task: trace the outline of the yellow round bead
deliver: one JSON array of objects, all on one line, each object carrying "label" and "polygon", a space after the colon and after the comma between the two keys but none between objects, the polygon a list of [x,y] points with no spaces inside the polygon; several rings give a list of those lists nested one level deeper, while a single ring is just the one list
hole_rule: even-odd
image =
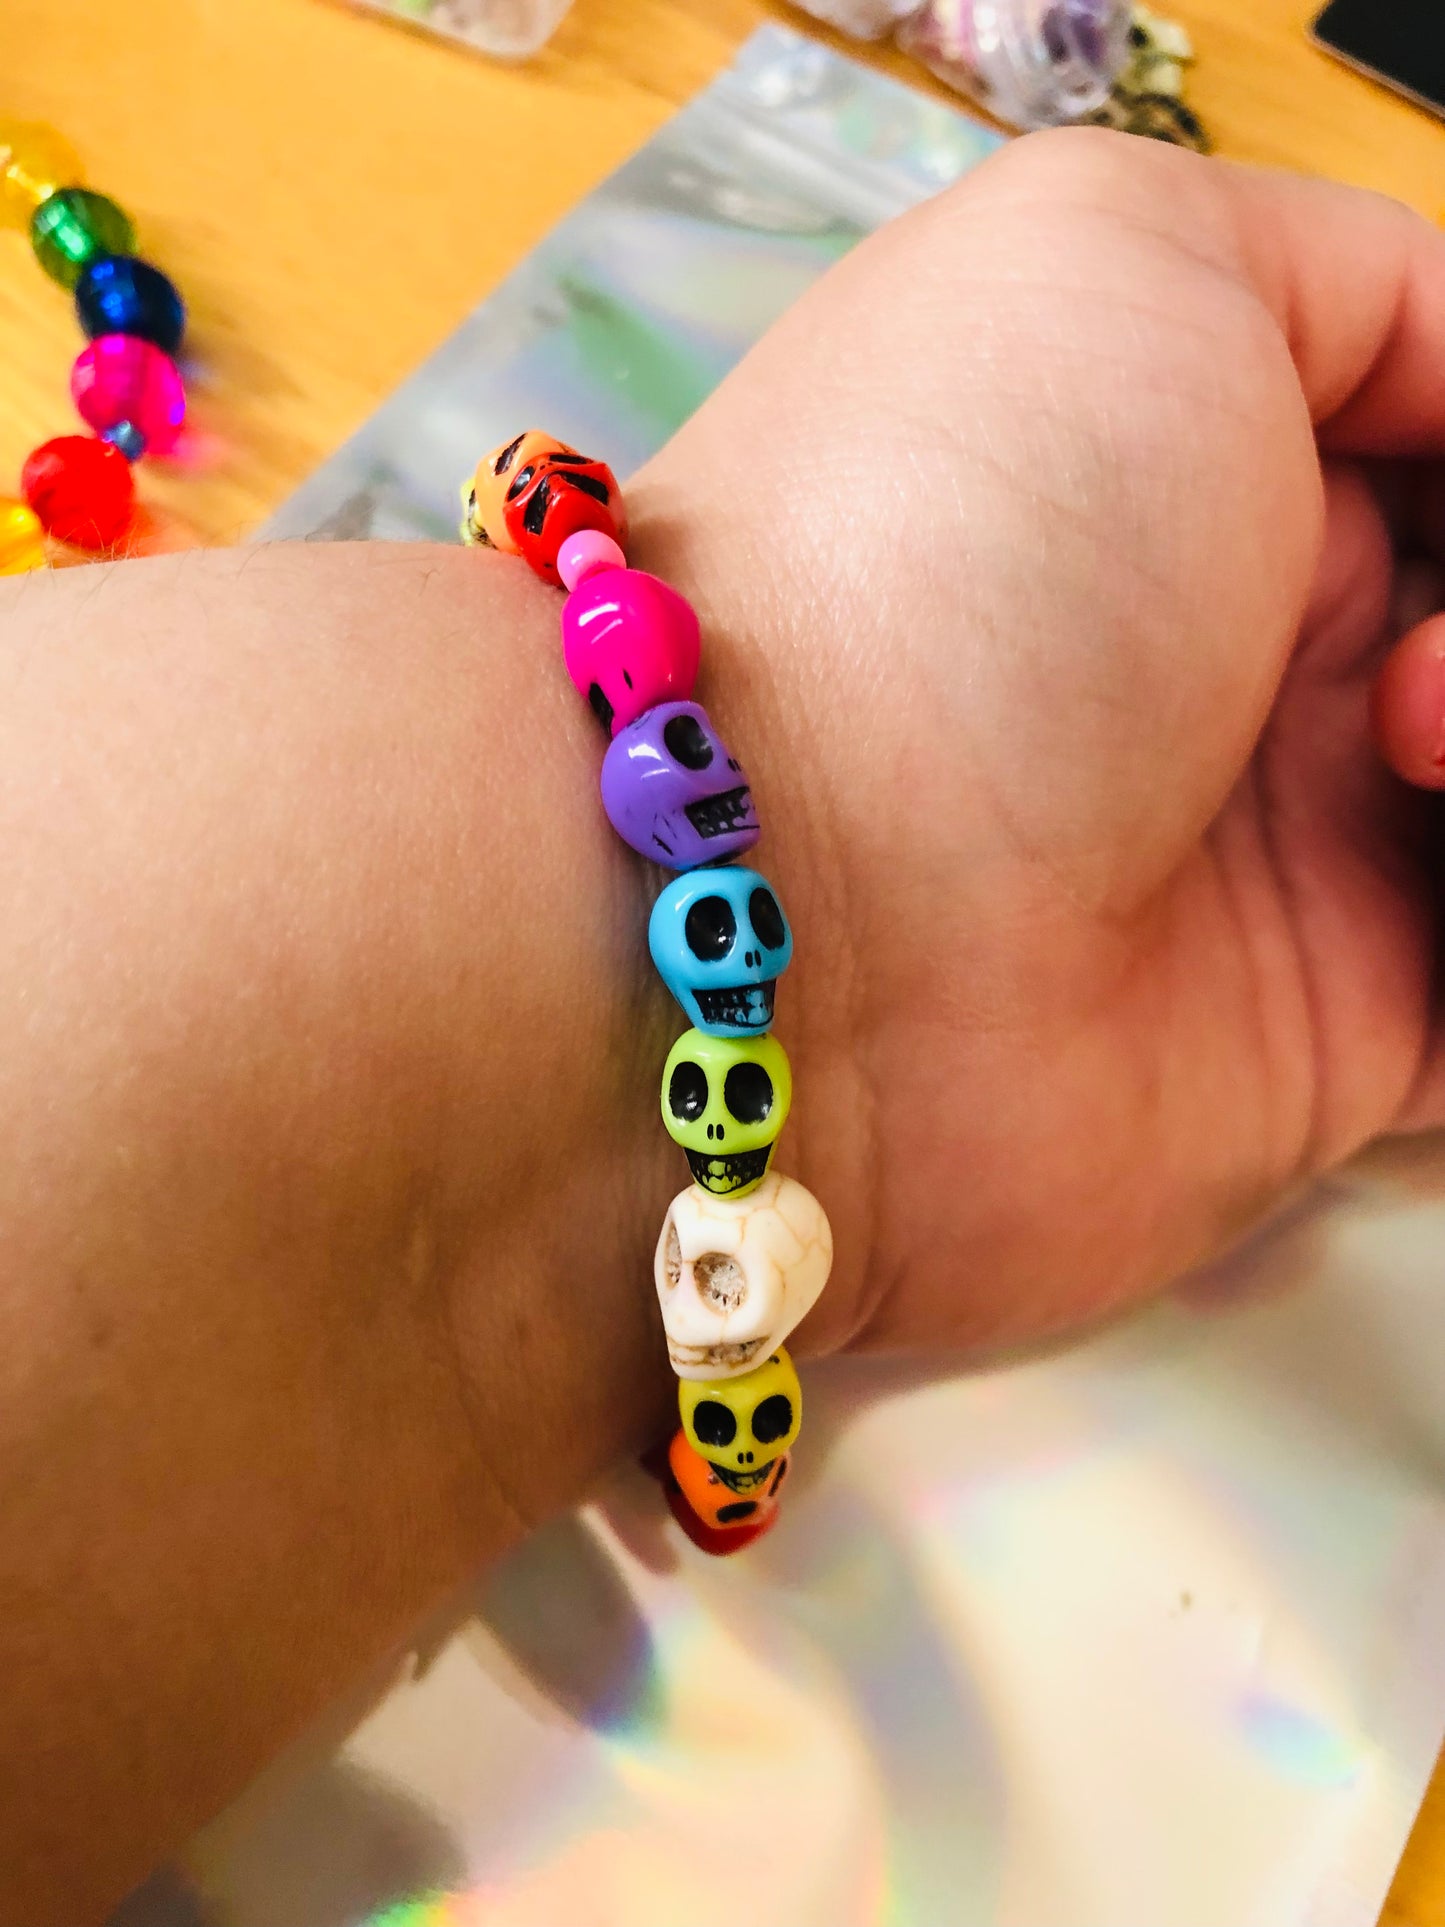
[{"label": "yellow round bead", "polygon": [[0,498],[0,576],[22,573],[45,566],[47,560],[44,531],[39,519],[23,501]]},{"label": "yellow round bead", "polygon": [[73,147],[62,135],[44,124],[0,121],[0,226],[27,230],[37,207],[61,188],[78,184],[82,178],[79,156]]}]

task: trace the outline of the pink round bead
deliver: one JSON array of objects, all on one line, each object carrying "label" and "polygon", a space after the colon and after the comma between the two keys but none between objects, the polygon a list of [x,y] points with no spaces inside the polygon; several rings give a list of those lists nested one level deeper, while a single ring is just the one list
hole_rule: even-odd
[{"label": "pink round bead", "polygon": [[565,665],[572,680],[612,735],[657,704],[690,697],[698,672],[700,653],[699,621],[690,604],[672,587],[644,572],[626,568],[608,568],[590,575],[563,603],[561,620]]},{"label": "pink round bead", "polygon": [[562,543],[557,555],[557,570],[564,585],[570,592],[589,576],[603,569],[619,569],[625,567],[625,556],[619,544],[603,530],[583,529],[570,536]]},{"label": "pink round bead", "polygon": [[174,445],[185,417],[186,405],[183,381],[171,358],[149,341],[122,334],[109,334],[91,341],[75,360],[71,376],[71,394],[82,419],[101,435],[127,421],[141,433],[149,452],[163,452]]}]

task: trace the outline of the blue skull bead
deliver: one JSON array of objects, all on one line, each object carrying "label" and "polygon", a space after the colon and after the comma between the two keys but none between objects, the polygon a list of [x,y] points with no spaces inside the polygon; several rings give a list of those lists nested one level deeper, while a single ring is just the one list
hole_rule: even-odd
[{"label": "blue skull bead", "polygon": [[649,948],[657,969],[693,1024],[708,1035],[725,1036],[768,1031],[772,1023],[776,980],[792,960],[792,932],[770,884],[754,869],[729,865],[693,871],[675,878],[656,900],[649,924]]}]

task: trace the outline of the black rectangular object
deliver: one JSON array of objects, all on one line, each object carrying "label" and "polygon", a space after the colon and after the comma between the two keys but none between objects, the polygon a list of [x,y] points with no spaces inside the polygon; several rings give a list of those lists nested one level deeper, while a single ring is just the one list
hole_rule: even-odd
[{"label": "black rectangular object", "polygon": [[1331,0],[1313,24],[1312,35],[1317,44],[1440,116],[1445,117],[1445,0]]}]

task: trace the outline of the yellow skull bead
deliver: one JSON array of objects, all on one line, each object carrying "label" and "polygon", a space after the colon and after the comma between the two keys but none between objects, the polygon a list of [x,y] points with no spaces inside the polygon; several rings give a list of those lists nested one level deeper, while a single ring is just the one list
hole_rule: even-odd
[{"label": "yellow skull bead", "polygon": [[78,184],[82,179],[80,159],[75,149],[62,135],[44,124],[0,121],[0,225],[26,231],[37,208],[57,190]]},{"label": "yellow skull bead", "polygon": [[801,1427],[802,1405],[800,1380],[786,1349],[780,1347],[764,1363],[749,1373],[717,1381],[679,1381],[679,1407],[684,1432],[696,1452],[725,1475],[728,1483],[751,1481],[793,1446]]},{"label": "yellow skull bead", "polygon": [[47,560],[44,533],[41,523],[31,509],[22,501],[0,498],[0,576],[18,574],[45,566]]}]

